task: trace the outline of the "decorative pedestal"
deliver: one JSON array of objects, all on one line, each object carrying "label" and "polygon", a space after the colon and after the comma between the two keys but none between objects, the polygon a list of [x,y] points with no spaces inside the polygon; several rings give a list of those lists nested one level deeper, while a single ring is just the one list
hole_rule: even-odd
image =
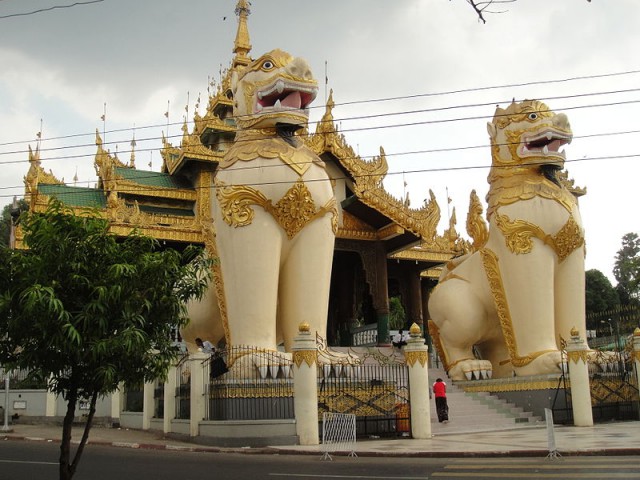
[{"label": "decorative pedestal", "polygon": [[569,374],[571,383],[571,393],[573,417],[575,426],[593,426],[593,419],[588,368],[588,347],[583,338],[580,338],[578,330],[574,327],[571,331],[571,337],[566,348],[568,359]]},{"label": "decorative pedestal", "polygon": [[293,352],[294,408],[296,420],[296,432],[298,436],[300,445],[319,445],[319,429],[317,395],[317,352],[315,338],[310,332],[310,326],[306,323],[302,323],[299,327],[299,335],[294,339]]},{"label": "decorative pedestal", "polygon": [[409,371],[411,434],[414,439],[426,439],[431,438],[431,427],[429,394],[430,388],[428,374],[428,348],[424,343],[424,339],[421,335],[420,327],[415,323],[410,327],[410,338],[403,350]]}]

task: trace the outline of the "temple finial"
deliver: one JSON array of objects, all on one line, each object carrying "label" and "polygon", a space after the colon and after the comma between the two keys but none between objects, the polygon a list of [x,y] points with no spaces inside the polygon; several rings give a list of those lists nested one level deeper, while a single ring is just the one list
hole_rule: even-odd
[{"label": "temple finial", "polygon": [[238,27],[236,37],[234,43],[234,47],[233,52],[235,56],[233,60],[233,67],[244,66],[248,65],[251,61],[247,54],[251,51],[251,46],[247,22],[250,11],[250,2],[246,0],[238,0],[235,10],[235,13],[238,17]]},{"label": "temple finial", "polygon": [[131,142],[130,141],[131,148],[131,152],[129,165],[131,168],[135,168],[135,148],[137,144],[135,138],[135,124],[134,126],[134,130]]}]

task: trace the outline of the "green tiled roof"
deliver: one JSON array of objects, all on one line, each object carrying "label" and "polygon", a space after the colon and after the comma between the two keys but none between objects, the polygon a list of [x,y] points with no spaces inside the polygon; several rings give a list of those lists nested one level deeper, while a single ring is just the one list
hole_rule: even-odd
[{"label": "green tiled roof", "polygon": [[38,191],[46,195],[57,198],[65,204],[71,207],[81,207],[106,208],[106,199],[102,190],[93,188],[69,186],[58,184],[38,184]]},{"label": "green tiled roof", "polygon": [[116,174],[127,180],[143,185],[162,188],[187,189],[193,189],[193,187],[183,178],[170,175],[166,173],[140,170],[123,167],[116,167]]},{"label": "green tiled roof", "polygon": [[144,205],[140,205],[139,207],[142,212],[151,213],[161,215],[185,216],[189,216],[193,217],[194,215],[193,211],[189,209],[184,209],[165,207],[159,207]]}]

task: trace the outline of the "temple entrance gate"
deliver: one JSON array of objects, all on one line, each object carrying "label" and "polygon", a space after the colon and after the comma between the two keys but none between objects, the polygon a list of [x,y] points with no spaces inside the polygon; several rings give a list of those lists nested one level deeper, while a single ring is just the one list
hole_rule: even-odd
[{"label": "temple entrance gate", "polygon": [[361,438],[409,436],[411,431],[410,419],[409,384],[408,367],[402,356],[395,356],[392,351],[388,356],[377,348],[358,350],[358,356],[362,363],[357,365],[341,364],[318,364],[318,411],[320,422],[324,412],[350,414],[356,415],[356,437]]}]

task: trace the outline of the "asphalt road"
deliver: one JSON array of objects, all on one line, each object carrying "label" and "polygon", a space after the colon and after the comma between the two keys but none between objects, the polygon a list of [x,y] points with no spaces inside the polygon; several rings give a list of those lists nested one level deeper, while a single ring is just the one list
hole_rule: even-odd
[{"label": "asphalt road", "polygon": [[[334,479],[349,480],[407,480],[483,478],[500,479],[640,479],[640,457],[565,457],[553,460],[541,458],[442,458],[334,457],[332,461],[313,455],[267,455],[212,453],[193,453],[94,446],[88,445],[74,479],[81,480],[199,480],[203,479],[296,480]],[[54,443],[11,441],[0,442],[0,480],[45,480],[58,478],[58,464],[59,445]]]}]

